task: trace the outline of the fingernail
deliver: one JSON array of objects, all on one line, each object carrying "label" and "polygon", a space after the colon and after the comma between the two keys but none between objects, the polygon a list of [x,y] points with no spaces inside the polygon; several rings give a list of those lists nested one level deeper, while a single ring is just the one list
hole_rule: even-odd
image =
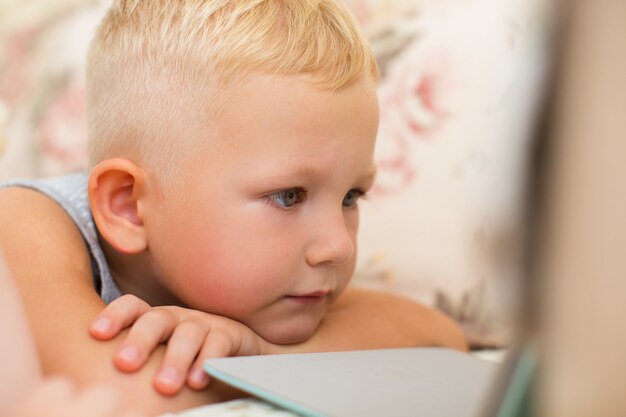
[{"label": "fingernail", "polygon": [[208,381],[208,375],[201,369],[194,369],[196,370],[192,370],[189,377],[191,381],[193,381],[195,384],[202,385],[206,384]]},{"label": "fingernail", "polygon": [[92,323],[92,324],[91,328],[99,333],[105,333],[109,331],[112,325],[110,320],[108,318],[102,317],[97,319]]},{"label": "fingernail", "polygon": [[157,379],[161,382],[168,385],[175,386],[179,385],[180,381],[179,375],[176,369],[170,366],[168,366],[159,371],[158,376],[157,374]]},{"label": "fingernail", "polygon": [[118,352],[117,356],[121,359],[128,363],[133,363],[139,360],[139,353],[138,349],[132,346],[125,346]]}]

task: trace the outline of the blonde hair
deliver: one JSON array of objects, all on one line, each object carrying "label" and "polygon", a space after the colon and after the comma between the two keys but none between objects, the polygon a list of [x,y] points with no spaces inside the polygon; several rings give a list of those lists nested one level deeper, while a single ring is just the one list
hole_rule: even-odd
[{"label": "blonde hair", "polygon": [[99,27],[89,51],[87,75],[88,118],[91,166],[108,157],[125,156],[152,163],[166,171],[180,145],[185,146],[198,128],[200,119],[206,120],[207,103],[219,96],[219,87],[257,72],[268,74],[289,75],[306,74],[311,76],[313,82],[331,90],[339,90],[368,74],[378,79],[378,67],[369,46],[353,17],[338,0],[116,0]]}]

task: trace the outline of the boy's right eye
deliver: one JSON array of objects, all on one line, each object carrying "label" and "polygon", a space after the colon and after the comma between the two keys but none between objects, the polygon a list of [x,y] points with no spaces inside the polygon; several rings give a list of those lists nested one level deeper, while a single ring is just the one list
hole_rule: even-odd
[{"label": "boy's right eye", "polygon": [[294,206],[294,205],[303,201],[305,192],[302,188],[292,188],[284,190],[275,192],[267,195],[268,200],[272,203],[280,207],[285,208],[290,208]]}]

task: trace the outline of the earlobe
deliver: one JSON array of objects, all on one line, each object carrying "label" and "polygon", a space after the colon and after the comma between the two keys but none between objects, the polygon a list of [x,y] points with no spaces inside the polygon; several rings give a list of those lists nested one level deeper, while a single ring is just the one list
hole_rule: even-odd
[{"label": "earlobe", "polygon": [[146,185],[146,174],[142,169],[130,161],[120,158],[115,158],[102,161],[91,171],[88,184],[89,199],[94,219],[100,233],[105,240],[118,251],[128,254],[137,254],[147,249],[147,240],[143,222],[141,207],[142,199],[145,195]]}]

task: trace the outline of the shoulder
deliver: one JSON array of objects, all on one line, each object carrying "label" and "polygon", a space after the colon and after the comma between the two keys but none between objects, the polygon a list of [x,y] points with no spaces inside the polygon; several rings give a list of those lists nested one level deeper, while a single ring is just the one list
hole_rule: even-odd
[{"label": "shoulder", "polygon": [[[89,321],[105,306],[94,289],[89,252],[80,231],[66,211],[52,199],[40,192],[27,188],[11,187],[0,190],[0,246],[16,284],[38,347],[44,372],[67,372],[69,364],[60,359],[64,352],[68,352],[68,342],[83,346],[76,341],[85,341]],[[75,352],[67,358],[70,362]]]},{"label": "shoulder", "polygon": [[463,351],[467,350],[467,344],[463,333],[458,324],[441,312],[435,309],[403,296],[351,286],[343,294],[329,312],[334,314],[344,311],[356,312],[367,318],[367,324],[373,328],[381,328],[394,329],[399,334],[409,336],[409,346],[435,346],[452,348]]},{"label": "shoulder", "polygon": [[[26,275],[32,278],[34,274],[40,273],[42,278],[49,275],[53,270],[80,268],[82,273],[84,269],[90,270],[89,255],[80,232],[67,212],[55,201],[41,192],[31,189],[19,187],[0,188],[0,246],[5,254],[11,269],[17,269],[31,272]],[[14,271],[15,278],[19,281],[22,275],[18,271]]]},{"label": "shoulder", "polygon": [[[65,240],[69,243],[74,239],[70,237],[80,237],[80,233],[68,213],[54,200],[41,192],[32,189],[21,187],[9,187],[0,189],[0,200],[2,204],[0,208],[0,236],[4,236],[9,241],[0,241],[0,244],[9,244],[21,235],[43,232],[51,232],[36,235],[36,239],[44,242],[52,240]],[[62,239],[66,236],[70,239]]]}]

